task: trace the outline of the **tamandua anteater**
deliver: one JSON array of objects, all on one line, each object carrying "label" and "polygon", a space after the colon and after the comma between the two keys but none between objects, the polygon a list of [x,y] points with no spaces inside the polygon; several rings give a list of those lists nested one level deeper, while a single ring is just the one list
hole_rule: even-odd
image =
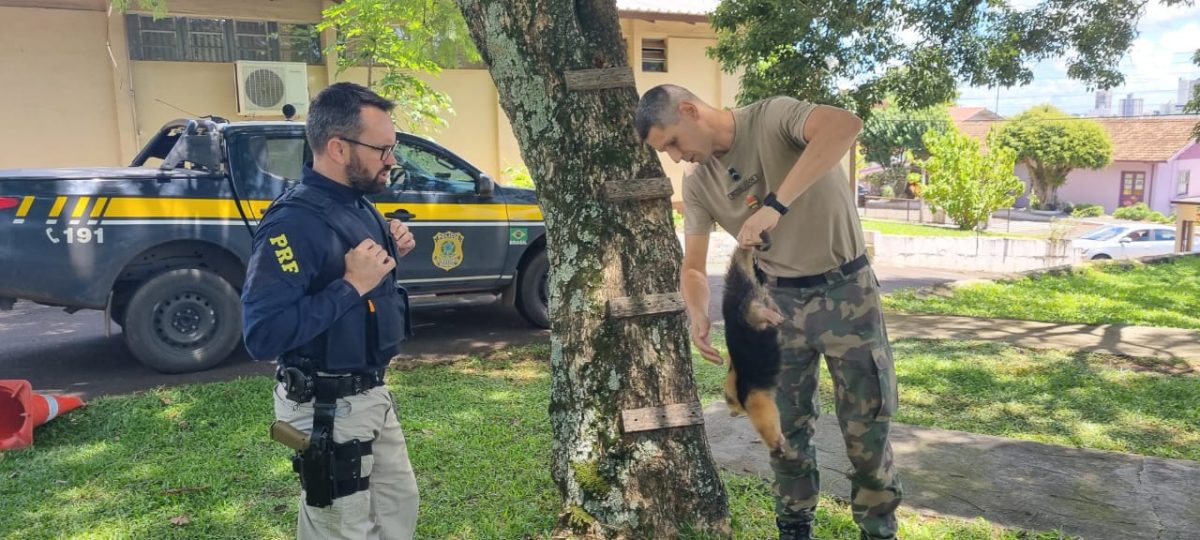
[{"label": "tamandua anteater", "polygon": [[754,249],[738,248],[734,253],[726,276],[722,307],[730,363],[724,386],[725,399],[733,416],[746,414],[770,451],[788,453],[782,432],[779,412],[775,402],[775,390],[781,369],[781,353],[776,326],[784,321],[780,310],[756,275],[754,265]]}]

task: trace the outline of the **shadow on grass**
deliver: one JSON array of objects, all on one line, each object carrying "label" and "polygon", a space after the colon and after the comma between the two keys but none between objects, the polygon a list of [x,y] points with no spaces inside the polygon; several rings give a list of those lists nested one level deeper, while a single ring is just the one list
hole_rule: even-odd
[{"label": "shadow on grass", "polygon": [[[1033,352],[992,343],[906,340],[895,343],[901,403],[897,421],[935,427],[1161,457],[1200,460],[1200,413],[1194,405],[1200,401],[1200,386],[1194,376],[1166,375],[1143,368],[1135,370],[1112,367],[1088,353]],[[905,401],[905,396],[915,394],[933,398]]]}]

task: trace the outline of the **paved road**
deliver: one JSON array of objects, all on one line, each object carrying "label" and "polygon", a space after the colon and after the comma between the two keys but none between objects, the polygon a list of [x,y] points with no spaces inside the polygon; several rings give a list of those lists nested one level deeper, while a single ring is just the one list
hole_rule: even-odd
[{"label": "paved road", "polygon": [[[269,362],[254,362],[242,351],[216,368],[204,372],[184,375],[165,375],[143,367],[126,349],[117,326],[113,326],[113,336],[106,337],[101,312],[83,311],[69,316],[60,309],[21,302],[12,311],[0,312],[0,379],[28,379],[36,390],[52,392],[73,392],[90,399],[100,395],[122,394],[162,386],[233,379],[242,376],[268,374],[274,370]],[[548,332],[532,328],[512,310],[487,299],[474,298],[469,301],[414,301],[414,329],[418,334],[405,350],[405,356],[423,358],[456,356],[548,340]],[[877,272],[885,290],[940,283],[969,277],[964,274],[942,270],[878,267]],[[710,276],[713,319],[719,320],[720,276]]]},{"label": "paved road", "polygon": [[[102,314],[95,311],[82,311],[70,316],[59,309],[19,301],[12,311],[0,312],[0,379],[28,379],[35,390],[78,393],[88,398],[104,395],[127,393],[162,386],[235,379],[241,376],[270,374],[274,368],[271,362],[253,362],[242,349],[216,368],[204,372],[182,375],[161,374],[143,366],[126,349],[118,326],[114,325],[112,337],[106,337]],[[468,302],[441,302],[433,305],[426,302],[414,311],[414,331],[419,334],[406,349],[405,356],[420,357],[459,355],[548,340],[548,332],[531,327],[513,310],[493,303],[463,307]]]}]

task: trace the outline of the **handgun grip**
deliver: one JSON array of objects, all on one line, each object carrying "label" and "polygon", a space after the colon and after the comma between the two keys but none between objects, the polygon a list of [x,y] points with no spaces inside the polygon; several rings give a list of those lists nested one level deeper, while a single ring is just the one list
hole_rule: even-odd
[{"label": "handgun grip", "polygon": [[295,450],[302,452],[310,446],[310,436],[297,429],[285,421],[277,420],[270,425],[270,437],[274,440],[283,444]]}]

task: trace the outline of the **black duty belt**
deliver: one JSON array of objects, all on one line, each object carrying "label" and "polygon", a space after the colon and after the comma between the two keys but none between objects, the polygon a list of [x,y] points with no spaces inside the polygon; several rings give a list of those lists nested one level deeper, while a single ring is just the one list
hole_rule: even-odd
[{"label": "black duty belt", "polygon": [[291,398],[299,397],[298,402],[306,402],[318,393],[323,395],[327,393],[333,394],[328,399],[334,400],[360,394],[385,383],[383,370],[345,375],[323,375],[312,373],[307,373],[295,367],[281,366],[276,370],[276,379],[287,386]]},{"label": "black duty belt", "polygon": [[869,262],[868,258],[865,254],[840,266],[836,269],[825,273],[807,276],[793,277],[776,277],[766,276],[764,281],[770,285],[779,287],[796,288],[810,288],[839,282],[868,266]]}]

